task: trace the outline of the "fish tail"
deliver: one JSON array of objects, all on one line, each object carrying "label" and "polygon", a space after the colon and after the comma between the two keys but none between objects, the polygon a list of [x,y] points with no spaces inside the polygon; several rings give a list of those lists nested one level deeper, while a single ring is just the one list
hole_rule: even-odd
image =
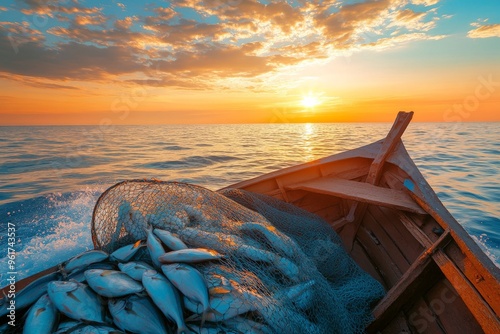
[{"label": "fish tail", "polygon": [[177,334],[189,334],[193,332],[186,326],[181,326],[183,327],[178,327],[177,332]]},{"label": "fish tail", "polygon": [[210,309],[205,309],[202,314],[201,322],[200,325],[200,329],[202,329],[206,320],[207,314],[209,310]]}]

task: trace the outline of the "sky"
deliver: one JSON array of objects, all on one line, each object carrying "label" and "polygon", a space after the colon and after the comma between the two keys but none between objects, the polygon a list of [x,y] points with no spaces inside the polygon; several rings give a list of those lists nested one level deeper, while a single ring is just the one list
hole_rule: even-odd
[{"label": "sky", "polygon": [[140,124],[318,122],[391,122],[399,110],[415,111],[414,121],[437,122],[500,121],[500,0],[359,0],[355,1],[325,0],[302,1],[240,0],[118,1],[68,0],[3,0],[0,4],[0,125]]}]

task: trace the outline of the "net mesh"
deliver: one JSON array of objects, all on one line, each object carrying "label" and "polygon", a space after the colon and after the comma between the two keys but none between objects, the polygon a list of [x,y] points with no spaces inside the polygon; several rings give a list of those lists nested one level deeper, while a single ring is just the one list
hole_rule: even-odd
[{"label": "net mesh", "polygon": [[[214,192],[198,186],[177,182],[141,181],[124,181],[108,189],[99,199],[95,207],[92,222],[92,237],[96,248],[111,252],[124,245],[146,238],[146,229],[148,225],[174,233],[190,247],[199,247],[212,249],[224,255],[222,260],[194,265],[202,274],[211,292],[210,305],[219,312],[208,313],[206,326],[245,332],[280,333],[362,333],[371,319],[371,305],[383,296],[384,290],[380,283],[359,268],[342,248],[340,239],[327,223],[320,218],[292,205],[264,195],[233,189]],[[201,319],[199,306],[185,299],[184,304],[190,319],[196,321]],[[144,252],[143,259],[151,263]]]}]

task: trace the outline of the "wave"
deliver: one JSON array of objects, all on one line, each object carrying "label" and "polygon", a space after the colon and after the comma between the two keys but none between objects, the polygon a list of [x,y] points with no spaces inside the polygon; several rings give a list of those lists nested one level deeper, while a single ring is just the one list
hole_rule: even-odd
[{"label": "wave", "polygon": [[215,164],[238,160],[242,160],[242,158],[237,157],[233,156],[223,155],[208,155],[206,156],[191,156],[183,158],[177,160],[173,160],[154,162],[149,163],[141,165],[141,167],[152,169],[173,169],[196,168],[205,167],[210,166]]},{"label": "wave", "polygon": [[[0,206],[0,217],[7,217],[7,221],[0,226],[0,233],[3,237],[7,235],[7,223],[14,224],[16,229],[15,234],[16,244],[15,242],[17,280],[27,277],[66,260],[82,252],[93,248],[90,230],[90,225],[92,213],[95,203],[101,191],[97,189],[66,193],[55,193],[31,199],[10,203]],[[0,261],[3,267],[0,273],[0,286],[7,285],[5,273],[13,270],[7,270],[8,259],[5,255]],[[7,254],[6,248],[3,254]]]}]

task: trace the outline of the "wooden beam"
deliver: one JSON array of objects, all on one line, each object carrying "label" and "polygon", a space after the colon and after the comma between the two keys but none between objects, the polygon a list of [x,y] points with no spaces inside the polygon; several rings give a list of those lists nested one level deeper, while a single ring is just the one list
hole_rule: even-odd
[{"label": "wooden beam", "polygon": [[[450,282],[462,299],[485,332],[486,333],[500,333],[500,320],[493,309],[486,300],[476,288],[472,282],[468,280],[466,276],[446,254],[443,250],[439,249],[432,254],[432,258],[439,267],[444,275]],[[426,234],[416,226],[414,222],[401,214],[401,221],[422,245],[429,247],[433,243]],[[449,232],[452,237],[454,232],[448,228],[445,233]],[[498,295],[498,291],[491,291],[495,293]]]},{"label": "wooden beam", "polygon": [[[370,167],[366,181],[367,184],[377,185],[380,179],[385,161],[401,140],[402,135],[412,119],[413,112],[399,112],[396,119],[384,141],[379,152],[373,161]],[[341,232],[341,236],[347,251],[351,252],[353,243],[365,212],[368,206],[368,203],[363,203],[355,202],[346,218],[347,221],[352,221],[352,224],[347,224]]]},{"label": "wooden beam", "polygon": [[410,267],[403,275],[396,285],[392,287],[384,298],[378,304],[373,311],[373,314],[376,320],[370,325],[368,333],[373,331],[371,330],[383,328],[399,311],[402,306],[406,304],[409,299],[414,297],[415,292],[424,284],[428,283],[427,280],[428,277],[427,270],[432,261],[432,256],[436,250],[438,250],[449,236],[449,231],[445,231],[437,241],[424,251],[421,255]]},{"label": "wooden beam", "polygon": [[403,191],[380,187],[367,183],[341,179],[332,177],[327,177],[299,183],[286,187],[286,189],[296,190],[299,189],[317,193],[325,194],[366,203],[374,204],[390,208],[407,211],[420,214],[427,214],[407,193]]}]

